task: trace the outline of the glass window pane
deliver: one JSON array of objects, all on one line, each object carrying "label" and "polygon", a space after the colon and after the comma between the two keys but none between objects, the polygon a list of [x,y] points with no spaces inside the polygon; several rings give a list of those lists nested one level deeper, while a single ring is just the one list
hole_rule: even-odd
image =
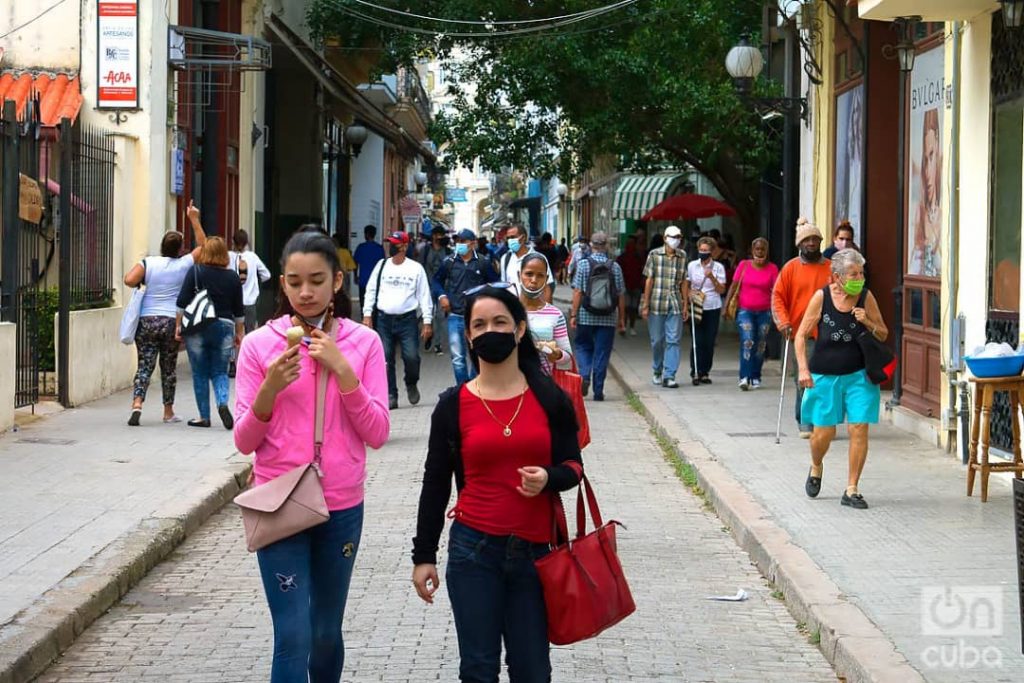
[{"label": "glass window pane", "polygon": [[929,310],[929,314],[928,327],[935,329],[941,329],[941,297],[939,292],[933,292],[928,292]]},{"label": "glass window pane", "polygon": [[1017,100],[997,106],[993,119],[993,134],[992,229],[990,243],[990,308],[994,310],[1019,311],[1022,198],[1022,152],[1024,148],[1024,100]]},{"label": "glass window pane", "polygon": [[924,301],[923,292],[921,289],[913,288],[908,290],[909,302],[908,323],[923,326],[924,324]]}]

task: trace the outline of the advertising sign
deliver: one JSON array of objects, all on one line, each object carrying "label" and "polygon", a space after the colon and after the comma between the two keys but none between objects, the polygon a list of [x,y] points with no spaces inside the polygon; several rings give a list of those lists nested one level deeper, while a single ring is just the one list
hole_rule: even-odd
[{"label": "advertising sign", "polygon": [[135,109],[139,107],[138,85],[139,61],[138,18],[138,0],[125,0],[110,2],[101,0],[98,4],[98,39],[97,60],[98,108]]},{"label": "advertising sign", "polygon": [[941,266],[942,220],[942,139],[944,104],[944,49],[940,47],[918,55],[912,75],[908,100],[909,111],[907,195],[909,199],[907,217],[907,274],[939,277]]},{"label": "advertising sign", "polygon": [[176,147],[171,149],[171,193],[180,196],[184,191],[185,178],[184,161],[184,150]]},{"label": "advertising sign", "polygon": [[465,188],[447,188],[445,191],[445,200],[447,203],[464,202],[468,201],[466,190]]},{"label": "advertising sign", "polygon": [[[861,245],[862,223],[864,136],[864,85],[860,84],[838,96],[836,102],[835,192],[834,226],[845,220],[849,221],[854,231],[854,241]],[[830,237],[826,231],[826,241]]]}]

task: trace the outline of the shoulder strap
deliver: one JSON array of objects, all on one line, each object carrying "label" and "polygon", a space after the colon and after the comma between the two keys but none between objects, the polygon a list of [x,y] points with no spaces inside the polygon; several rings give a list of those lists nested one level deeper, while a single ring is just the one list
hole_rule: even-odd
[{"label": "shoulder strap", "polygon": [[143,276],[143,280],[142,278],[141,284],[147,284],[147,282],[149,271],[149,267],[147,263],[146,258],[142,258],[141,262],[144,271]]},{"label": "shoulder strap", "polygon": [[857,300],[856,307],[863,308],[865,304],[868,291],[866,286],[862,291]]},{"label": "shoulder strap", "polygon": [[329,373],[325,368],[321,367],[318,370],[317,391],[315,409],[314,438],[314,464],[319,466],[321,459],[321,453],[324,436],[324,430],[325,408],[327,388]]},{"label": "shoulder strap", "polygon": [[377,310],[377,304],[379,300],[380,288],[383,271],[385,266],[387,262],[386,256],[384,260],[383,258],[379,263],[380,266],[378,272],[376,280],[375,296],[373,308]]}]

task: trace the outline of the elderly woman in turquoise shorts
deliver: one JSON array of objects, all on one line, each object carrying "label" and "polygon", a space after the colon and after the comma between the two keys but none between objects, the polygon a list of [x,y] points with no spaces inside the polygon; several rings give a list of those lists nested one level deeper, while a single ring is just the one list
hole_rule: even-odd
[{"label": "elderly woman in turquoise shorts", "polygon": [[[864,288],[864,257],[854,249],[843,249],[831,258],[831,283],[813,295],[795,340],[795,349],[799,370],[799,382],[805,389],[802,405],[803,418],[814,425],[810,443],[812,464],[805,485],[806,494],[814,499],[821,490],[824,458],[835,436],[837,424],[847,422],[849,437],[849,459],[847,487],[841,499],[841,505],[864,510],[869,507],[857,487],[867,458],[869,425],[879,422],[880,390],[867,376],[864,357],[856,340],[857,335],[865,329],[882,342],[889,334],[874,296]],[[816,340],[811,362],[807,361],[807,338],[816,335]]]}]

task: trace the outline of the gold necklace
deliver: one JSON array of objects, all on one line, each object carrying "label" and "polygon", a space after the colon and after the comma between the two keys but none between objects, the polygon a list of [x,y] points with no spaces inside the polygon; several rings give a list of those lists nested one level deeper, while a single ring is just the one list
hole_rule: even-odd
[{"label": "gold necklace", "polygon": [[489,414],[499,425],[503,425],[503,435],[507,438],[511,437],[512,433],[511,427],[520,412],[524,402],[525,394],[529,387],[527,383],[520,395],[518,405],[512,417],[507,424],[502,422],[493,412],[482,395],[479,382],[477,382],[478,397]]}]

